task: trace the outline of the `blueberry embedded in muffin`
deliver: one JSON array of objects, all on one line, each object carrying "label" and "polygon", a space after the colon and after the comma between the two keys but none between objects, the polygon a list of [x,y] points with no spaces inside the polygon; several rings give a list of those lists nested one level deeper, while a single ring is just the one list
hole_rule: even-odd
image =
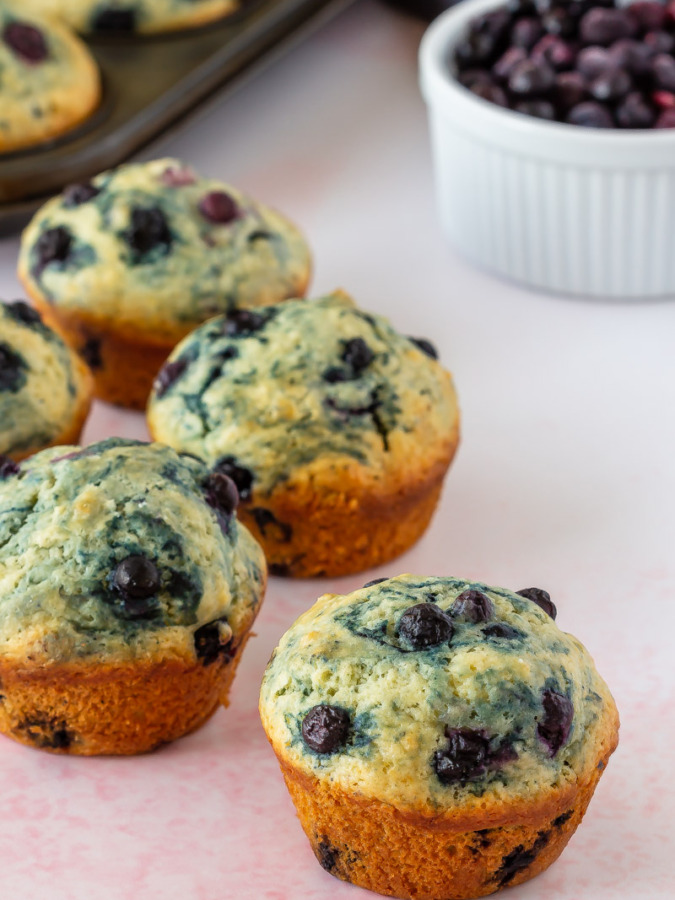
[{"label": "blueberry embedded in muffin", "polygon": [[77,441],[90,407],[92,391],[92,379],[85,365],[57,334],[44,323],[36,310],[21,300],[10,304],[0,304],[0,454],[19,460],[51,445]]},{"label": "blueberry embedded in muffin", "polygon": [[451,376],[438,362],[430,342],[398,334],[384,318],[360,311],[346,294],[339,292],[315,301],[289,301],[278,306],[236,310],[206,323],[182,341],[159,373],[147,412],[152,436],[181,451],[195,454],[236,482],[240,497],[239,514],[263,545],[274,572],[300,576],[345,574],[375,565],[404,551],[423,533],[435,508],[443,478],[457,446],[459,416]]},{"label": "blueberry embedded in muffin", "polygon": [[266,572],[262,551],[234,514],[235,487],[221,482],[215,492],[212,477],[201,463],[161,446],[114,438],[84,448],[60,447],[43,451],[18,465],[0,465],[0,566],[7,575],[0,600],[3,614],[0,630],[0,677],[3,687],[0,705],[0,731],[19,741],[51,750],[80,754],[124,754],[144,752],[193,730],[204,722],[226,698],[264,592]]},{"label": "blueberry embedded in muffin", "polygon": [[[326,594],[289,629],[276,648],[263,679],[260,713],[303,826],[320,863],[339,878],[390,896],[466,900],[530,879],[555,861],[581,820],[602,771],[617,742],[618,717],[613,700],[586,650],[575,638],[560,631],[551,616],[531,596],[454,578],[405,575],[383,580],[345,596]],[[508,639],[494,640],[485,634],[488,628],[508,632]]]},{"label": "blueberry embedded in muffin", "polygon": [[200,177],[178,160],[169,159],[123,166],[83,183],[71,185],[38,212],[23,236],[18,274],[37,306],[54,320],[86,359],[93,354],[97,394],[104,399],[138,408],[144,407],[153,378],[175,344],[196,326],[217,314],[271,304],[304,294],[310,274],[310,255],[304,239],[288,220],[228,185]]},{"label": "blueberry embedded in muffin", "polygon": [[34,16],[31,6],[24,10],[24,5],[3,0],[0,10],[0,70],[2,74],[2,103],[0,109],[0,152],[14,151],[57,138],[75,127],[92,114],[98,105],[101,93],[99,72],[95,62],[85,45],[59,22]]}]

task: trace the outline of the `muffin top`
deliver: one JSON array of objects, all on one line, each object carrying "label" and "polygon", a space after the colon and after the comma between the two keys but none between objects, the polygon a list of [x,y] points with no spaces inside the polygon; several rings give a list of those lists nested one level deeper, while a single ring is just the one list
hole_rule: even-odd
[{"label": "muffin top", "polygon": [[179,455],[165,446],[115,438],[84,448],[60,447],[38,453],[20,466],[4,465],[0,470],[0,657],[49,663],[94,658],[111,662],[132,659],[201,658],[215,647],[232,642],[252,618],[260,601],[266,575],[264,559],[258,544],[233,515],[237,495],[228,479],[211,476],[199,461]]},{"label": "muffin top", "polygon": [[315,301],[293,301],[253,312],[236,312],[210,321],[186,338],[176,349],[157,378],[149,407],[149,422],[155,437],[183,451],[191,452],[232,475],[238,483],[243,497],[252,490],[262,495],[293,479],[311,477],[318,487],[322,478],[342,480],[348,468],[357,469],[359,483],[373,485],[404,470],[427,473],[437,464],[446,466],[457,439],[458,413],[450,374],[441,367],[429,342],[400,336],[384,318],[360,311],[346,295],[339,292]]},{"label": "muffin top", "polygon": [[96,104],[100,91],[98,69],[85,45],[58,22],[24,16],[23,5],[0,0],[0,62],[1,84],[0,125],[0,152],[5,152],[50,139],[78,122],[88,114]]},{"label": "muffin top", "polygon": [[18,459],[51,444],[72,427],[74,421],[82,416],[91,394],[91,377],[86,367],[61,338],[43,323],[39,314],[26,303],[18,301],[11,304],[0,304],[0,453]]},{"label": "muffin top", "polygon": [[573,637],[559,630],[552,617],[556,611],[546,593],[532,589],[519,593],[453,578],[404,575],[373,583],[346,596],[324,595],[283,637],[268,666],[261,692],[261,713],[267,734],[288,763],[311,775],[332,780],[342,788],[410,810],[435,813],[461,805],[463,809],[484,808],[486,800],[528,800],[579,778],[597,764],[600,745],[617,725],[615,705],[585,648]]},{"label": "muffin top", "polygon": [[107,2],[100,0],[26,0],[27,8],[57,16],[81,32],[108,33],[150,33],[198,25],[233,12],[239,8],[240,0],[111,0]]},{"label": "muffin top", "polygon": [[123,336],[162,346],[176,341],[209,317],[232,309],[274,303],[303,293],[309,276],[310,260],[307,246],[296,228],[275,212],[259,204],[232,187],[199,177],[178,160],[167,159],[127,165],[95,177],[91,183],[72,185],[42,207],[23,234],[18,271],[29,293],[53,304],[60,315],[73,315]]}]

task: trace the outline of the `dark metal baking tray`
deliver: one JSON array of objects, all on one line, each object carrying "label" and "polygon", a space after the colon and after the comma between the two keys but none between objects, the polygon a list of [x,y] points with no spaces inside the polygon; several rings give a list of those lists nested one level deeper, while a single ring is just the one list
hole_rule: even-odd
[{"label": "dark metal baking tray", "polygon": [[234,16],[196,30],[153,37],[94,37],[88,42],[102,72],[103,99],[100,107],[87,123],[59,140],[23,151],[0,155],[0,236],[16,232],[46,199],[72,181],[80,181],[123,161],[194,109],[202,101],[225,84],[236,85],[243,73],[286,47],[349,4],[353,0],[248,0]]}]

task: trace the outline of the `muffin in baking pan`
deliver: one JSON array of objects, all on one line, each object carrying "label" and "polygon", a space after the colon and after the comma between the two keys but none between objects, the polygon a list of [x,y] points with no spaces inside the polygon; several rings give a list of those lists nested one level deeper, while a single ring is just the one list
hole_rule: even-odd
[{"label": "muffin in baking pan", "polygon": [[100,102],[101,88],[98,66],[84,43],[56,20],[33,15],[30,7],[15,0],[0,0],[0,70],[2,74],[2,96],[0,106],[0,153],[18,150],[58,138],[84,121],[94,112]]},{"label": "muffin in baking pan", "polygon": [[45,325],[37,311],[21,300],[10,304],[0,303],[0,454],[17,461],[37,451],[56,444],[71,444],[78,441],[91,404],[92,379],[87,367],[53,330]]},{"label": "muffin in baking pan", "polygon": [[30,296],[47,317],[54,320],[89,364],[94,374],[97,396],[114,403],[143,409],[154,377],[176,343],[198,325],[218,313],[275,303],[305,293],[311,269],[309,250],[298,230],[285,218],[227,185],[200,177],[178,160],[166,159],[127,165],[97,176],[90,182],[72,185],[42,207],[23,234],[18,273]]},{"label": "muffin in baking pan", "polygon": [[45,450],[0,475],[0,731],[24,744],[56,752],[79,754],[132,754],[150,750],[198,728],[228,697],[229,689],[264,593],[266,570],[262,550],[234,514],[237,491],[226,476],[209,474],[199,461],[178,455],[167,447],[114,438],[81,449],[73,446]]},{"label": "muffin in baking pan", "polygon": [[170,31],[197,27],[232,14],[242,6],[241,0],[107,0],[25,0],[26,8],[50,14],[63,20],[70,26],[83,33],[110,34],[160,33]]},{"label": "muffin in baking pan", "polygon": [[438,362],[430,342],[399,335],[384,318],[359,310],[345,293],[339,292],[315,301],[294,301],[252,311],[236,311],[206,323],[182,341],[158,375],[148,409],[148,423],[154,438],[204,459],[214,470],[228,474],[237,483],[242,502],[238,513],[262,544],[273,572],[295,576],[341,575],[374,566],[403,552],[421,536],[430,521],[457,445],[459,415],[451,376]]},{"label": "muffin in baking pan", "polygon": [[618,741],[618,714],[610,693],[581,643],[555,626],[555,608],[547,593],[534,588],[516,592],[454,578],[405,575],[376,581],[346,596],[326,594],[287,631],[273,655],[263,681],[260,704],[263,725],[277,757],[303,827],[322,866],[337,877],[386,895],[417,900],[469,900],[525,881],[544,870],[558,857],[582,818],[598,780]]}]

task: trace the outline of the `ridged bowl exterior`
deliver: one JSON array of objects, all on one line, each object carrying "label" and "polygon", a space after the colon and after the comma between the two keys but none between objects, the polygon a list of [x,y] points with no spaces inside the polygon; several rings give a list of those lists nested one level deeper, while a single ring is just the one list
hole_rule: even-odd
[{"label": "ridged bowl exterior", "polygon": [[490,104],[463,88],[452,76],[452,49],[473,17],[503,4],[490,0],[467,0],[436,19],[425,35],[420,52],[421,87],[428,106],[438,203],[444,232],[455,247],[473,261],[507,277],[547,290],[579,295],[621,298],[655,297],[675,294],[675,130],[618,131],[590,129],[538,120]]}]

